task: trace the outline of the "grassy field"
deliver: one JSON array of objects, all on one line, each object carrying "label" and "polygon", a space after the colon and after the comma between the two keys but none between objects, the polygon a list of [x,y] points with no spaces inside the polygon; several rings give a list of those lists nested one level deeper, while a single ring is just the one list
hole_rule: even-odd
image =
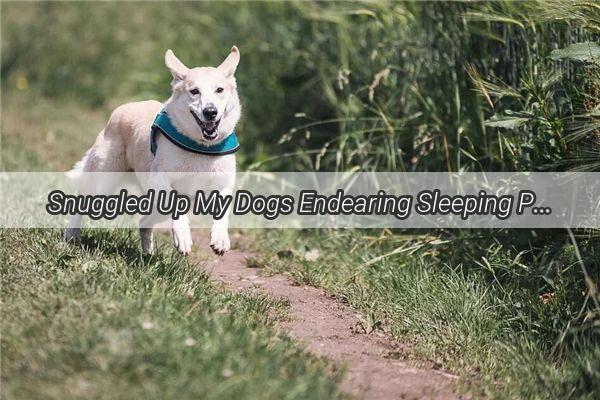
[{"label": "grassy field", "polygon": [[88,232],[83,247],[67,245],[60,240],[61,232],[50,230],[3,230],[0,234],[0,271],[2,282],[2,397],[6,399],[49,398],[121,398],[252,399],[275,398],[290,399],[339,397],[336,381],[337,374],[324,362],[308,356],[295,344],[274,331],[274,322],[286,316],[286,303],[255,295],[233,294],[214,285],[194,262],[188,262],[173,251],[170,242],[149,260],[139,257],[137,234],[125,231],[106,231]]},{"label": "grassy field", "polygon": [[57,102],[42,97],[36,100],[36,107],[32,109],[28,106],[30,100],[28,92],[9,90],[2,90],[2,118],[0,122],[0,127],[2,134],[0,138],[0,169],[7,171],[68,171],[82,157],[82,153],[93,144],[95,136],[104,126],[111,111],[107,108],[97,108],[83,107],[79,102],[66,100]]},{"label": "grassy field", "polygon": [[[0,233],[1,325],[1,356],[2,399],[44,398],[49,399],[82,398],[118,399],[122,398],[243,399],[281,398],[286,399],[339,398],[340,394],[337,383],[341,374],[326,362],[307,355],[300,346],[277,332],[274,324],[287,316],[287,303],[258,295],[234,294],[211,282],[198,264],[201,259],[186,260],[175,251],[167,237],[159,237],[159,250],[150,258],[140,257],[138,232],[121,230],[112,231],[88,230],[81,246],[64,244],[59,230],[25,230],[3,229]],[[104,110],[91,110],[71,102],[51,102],[41,99],[35,109],[26,112],[24,97],[4,92],[2,108],[2,170],[10,171],[66,170],[85,150],[107,115]]]},{"label": "grassy field", "polygon": [[[164,49],[171,48],[189,65],[216,65],[233,43],[239,46],[242,56],[237,75],[244,115],[238,129],[243,150],[239,152],[240,169],[304,171],[600,171],[600,6],[585,0],[499,1],[487,2],[180,2],[70,3],[66,2],[2,3],[2,104],[0,168],[7,171],[68,170],[90,145],[114,106],[131,100],[168,97],[170,76],[163,64]],[[285,305],[261,298],[232,295],[210,284],[193,264],[178,259],[165,243],[154,260],[138,259],[135,232],[90,232],[86,248],[64,246],[53,231],[2,231],[3,287],[2,369],[3,389],[15,399],[47,387],[58,397],[61,390],[89,390],[89,395],[112,397],[115,393],[166,396],[155,382],[166,381],[207,396],[260,395],[259,384],[274,397],[292,396],[335,397],[337,374],[321,361],[313,360],[281,336],[273,345],[273,321],[285,314]],[[414,344],[414,358],[428,358],[456,373],[473,392],[499,398],[598,398],[600,390],[600,240],[597,231],[538,230],[500,231],[341,231],[255,232],[275,250],[294,250],[299,256],[284,260],[262,252],[255,261],[269,271],[283,271],[297,281],[322,286],[364,312],[364,330],[383,329]],[[201,289],[191,301],[179,289],[187,283]],[[223,360],[191,362],[187,357],[216,356],[221,349]],[[320,250],[315,263],[301,257],[307,248]],[[101,393],[101,381],[114,380],[114,393]],[[208,383],[196,377],[204,367],[217,380]],[[204,306],[186,314],[195,300]],[[184,345],[189,336],[196,345]]]},{"label": "grassy field", "polygon": [[[472,232],[468,235],[449,235],[445,238],[428,234],[401,235],[378,231],[367,233],[354,230],[324,231],[305,231],[267,232],[262,237],[275,252],[295,252],[294,258],[282,258],[268,254],[251,261],[255,267],[263,267],[265,273],[278,272],[286,274],[299,283],[321,286],[363,312],[362,326],[366,332],[383,329],[401,341],[410,341],[413,346],[412,358],[431,360],[440,367],[459,373],[466,388],[478,398],[485,395],[494,398],[571,398],[594,399],[600,392],[600,356],[593,311],[586,311],[586,304],[595,302],[595,287],[587,287],[577,276],[587,271],[597,283],[600,260],[600,242],[586,242],[585,248],[547,239],[543,243],[522,252],[501,244],[503,233]],[[320,255],[316,261],[306,260],[304,254],[309,250]],[[577,252],[587,255],[579,260]]]}]

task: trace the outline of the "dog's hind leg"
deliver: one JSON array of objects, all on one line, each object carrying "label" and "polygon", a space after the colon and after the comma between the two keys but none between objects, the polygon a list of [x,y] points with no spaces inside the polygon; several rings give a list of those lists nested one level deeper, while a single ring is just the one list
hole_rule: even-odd
[{"label": "dog's hind leg", "polygon": [[[67,175],[73,182],[76,187],[79,194],[86,194],[94,192],[88,187],[93,184],[83,173],[88,158],[93,148],[90,148],[79,162],[76,163],[72,170],[67,173]],[[83,216],[80,214],[75,214],[70,217],[68,225],[64,235],[64,241],[78,241],[81,237],[81,232]]]},{"label": "dog's hind leg", "polygon": [[76,214],[70,217],[68,225],[64,235],[64,240],[68,242],[69,241],[78,241],[81,237],[82,215]]},{"label": "dog's hind leg", "polygon": [[141,240],[142,253],[145,254],[150,255],[154,254],[154,245],[153,228],[146,228],[140,227],[139,229]]},{"label": "dog's hind leg", "polygon": [[[68,174],[70,178],[74,180],[80,195],[106,195],[111,194],[115,187],[117,177],[106,174],[102,174],[102,176],[93,176],[87,173],[98,172],[123,172],[128,170],[123,143],[119,135],[110,132],[110,123],[98,136],[94,144]],[[64,237],[66,241],[76,240],[81,237],[82,215],[76,214],[71,216]]]}]

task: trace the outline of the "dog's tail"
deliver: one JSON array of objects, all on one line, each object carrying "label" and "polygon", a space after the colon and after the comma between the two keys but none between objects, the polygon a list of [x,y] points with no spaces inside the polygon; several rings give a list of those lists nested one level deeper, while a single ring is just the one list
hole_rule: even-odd
[{"label": "dog's tail", "polygon": [[72,181],[77,184],[78,184],[83,172],[85,171],[85,167],[92,148],[89,148],[86,152],[82,159],[77,162],[71,170],[66,173],[67,177]]}]

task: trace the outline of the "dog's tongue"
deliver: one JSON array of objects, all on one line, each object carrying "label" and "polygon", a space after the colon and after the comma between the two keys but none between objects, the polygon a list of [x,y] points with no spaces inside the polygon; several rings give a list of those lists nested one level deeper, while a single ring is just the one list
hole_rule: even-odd
[{"label": "dog's tongue", "polygon": [[204,124],[207,131],[213,131],[215,129],[216,125],[216,123],[212,121],[208,121],[210,122],[205,122]]}]

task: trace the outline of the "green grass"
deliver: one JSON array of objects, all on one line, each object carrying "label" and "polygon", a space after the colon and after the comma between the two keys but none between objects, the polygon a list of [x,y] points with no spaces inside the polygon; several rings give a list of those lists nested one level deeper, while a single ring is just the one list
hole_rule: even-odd
[{"label": "green grass", "polygon": [[60,232],[52,230],[1,230],[0,235],[0,271],[2,283],[2,397],[6,399],[41,398],[155,398],[253,399],[272,398],[291,399],[340,397],[336,382],[339,376],[327,363],[310,356],[289,339],[275,332],[274,322],[286,317],[287,306],[285,302],[258,295],[233,294],[213,284],[197,264],[186,261],[171,250],[170,242],[161,246],[158,254],[149,259],[140,258],[137,234],[126,231],[88,231],[82,246],[68,245],[60,240]]},{"label": "green grass", "polygon": [[[110,108],[91,109],[73,100],[63,99],[59,101],[44,98],[33,90],[20,91],[13,88],[2,87],[2,118],[0,124],[1,133],[0,144],[0,169],[6,171],[67,171],[82,157],[84,153],[94,142],[96,136],[106,124],[111,112]],[[33,96],[36,100],[36,107],[30,108],[30,102]]]},{"label": "green grass", "polygon": [[[552,51],[575,43],[598,42],[600,29],[599,7],[593,1],[551,1],[435,2],[346,2],[132,4],[79,3],[2,4],[2,131],[0,170],[68,170],[90,145],[114,106],[132,99],[167,98],[170,78],[161,58],[169,46],[189,65],[217,64],[232,43],[241,47],[242,59],[237,78],[245,114],[238,128],[244,148],[240,153],[240,165],[274,170],[495,171],[566,169],[598,171],[600,82],[598,59],[587,64],[551,58]],[[286,272],[299,282],[324,286],[363,311],[365,331],[383,327],[400,339],[414,343],[414,357],[426,357],[459,373],[477,397],[483,392],[499,398],[597,398],[600,365],[598,292],[594,285],[600,283],[598,233],[579,234],[580,261],[566,232],[509,233],[453,232],[447,245],[429,237],[406,237],[399,233],[347,230],[328,235],[321,232],[292,233],[269,238],[275,249],[295,248],[299,240],[321,250],[317,263],[300,258],[274,260],[268,253],[252,260],[253,267]],[[76,300],[100,306],[129,307],[138,279],[153,288],[161,283],[163,308],[151,309],[164,319],[166,311],[185,301],[167,290],[170,283],[151,263],[135,258],[135,243],[121,233],[93,233],[93,249],[61,248],[56,233],[31,230],[17,246],[15,238],[5,240],[14,254],[48,244],[35,252],[45,274],[17,294],[25,297],[23,317],[31,310],[46,318],[35,291],[61,278],[89,277],[83,260],[90,257],[109,258],[107,273],[120,264],[119,275],[102,281],[103,303],[93,303],[96,291],[78,297],[68,286],[54,288],[60,305],[46,312],[80,312],[81,323],[95,318],[113,324],[111,309],[98,313],[76,307]],[[161,397],[156,383],[181,376],[162,359],[170,339],[139,349],[142,367],[106,368],[106,356],[92,359],[102,370],[89,379],[64,381],[85,369],[83,349],[92,344],[104,325],[99,321],[96,330],[77,325],[28,347],[31,355],[18,361],[36,367],[35,371],[6,361],[8,352],[2,347],[3,388],[30,390],[74,390],[100,387],[104,378],[116,389],[123,382],[125,394],[139,390]],[[228,294],[207,284],[206,308],[230,298],[240,306],[269,301]],[[236,313],[246,337],[273,330],[252,312]],[[317,384],[309,371],[316,362],[300,353],[295,360],[308,372],[291,375]],[[141,330],[139,309],[121,320],[143,335],[159,329]],[[164,250],[165,263],[182,274],[191,267]],[[227,313],[207,313],[205,324],[218,326]],[[224,388],[233,380],[216,373],[215,387]],[[269,375],[257,367],[265,390],[270,390]],[[35,273],[37,266],[18,268],[10,274]],[[3,317],[3,343],[29,336],[7,336]],[[229,334],[207,330],[213,342]],[[79,262],[62,259],[64,253],[75,252]],[[32,261],[23,254],[13,262],[17,266]],[[13,314],[9,314],[18,330],[26,326]],[[125,288],[121,278],[140,273]],[[109,348],[127,340],[116,335]],[[269,303],[275,314],[280,315],[281,305]],[[38,375],[55,373],[52,379],[38,380]],[[590,281],[586,283],[581,265],[588,269]],[[73,370],[63,372],[55,365],[65,365]],[[3,377],[9,367],[13,379]]]},{"label": "green grass", "polygon": [[[274,324],[287,317],[287,303],[260,295],[233,293],[211,282],[196,260],[187,261],[173,250],[169,239],[159,235],[159,251],[151,258],[141,258],[137,231],[119,231],[87,230],[82,245],[68,245],[61,240],[62,231],[41,229],[21,230],[2,229],[0,233],[1,327],[1,356],[2,399],[44,398],[49,399],[84,398],[122,399],[140,398],[157,399],[176,398],[187,399],[340,398],[338,382],[342,373],[326,361],[308,355],[302,347],[278,331]],[[68,170],[93,141],[110,112],[103,109],[89,109],[73,101],[37,98],[35,108],[27,108],[28,93],[3,91],[2,115],[1,166],[2,171],[21,171]]]},{"label": "green grass", "polygon": [[[449,242],[430,236],[367,233],[354,230],[343,230],[335,232],[305,231],[301,233],[288,231],[269,232],[260,236],[261,247],[273,248],[275,252],[292,249],[296,255],[290,258],[265,255],[251,262],[266,269],[264,273],[279,272],[287,274],[298,282],[321,286],[363,312],[363,330],[386,329],[398,340],[412,343],[412,358],[430,360],[442,367],[458,373],[466,389],[478,397],[485,395],[495,398],[570,398],[593,399],[600,395],[600,331],[598,323],[598,293],[585,284],[580,265],[573,246],[560,247],[547,238],[548,246],[521,252],[498,244],[499,235],[491,241],[482,234],[463,239],[459,233]],[[586,257],[582,260],[590,277],[597,283],[600,277],[600,248],[598,242],[583,241],[578,245]],[[308,249],[317,249],[321,257],[316,261],[307,261],[302,254]]]}]

